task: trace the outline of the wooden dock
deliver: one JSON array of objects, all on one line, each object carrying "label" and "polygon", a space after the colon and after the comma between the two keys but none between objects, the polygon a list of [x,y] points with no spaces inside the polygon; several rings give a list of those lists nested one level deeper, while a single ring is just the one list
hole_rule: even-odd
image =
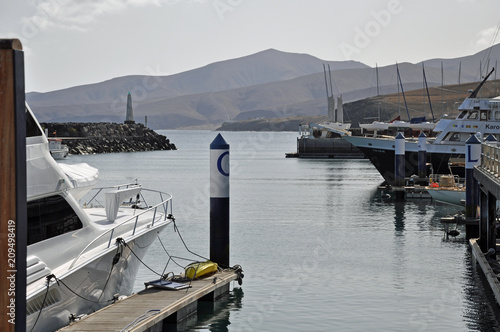
[{"label": "wooden dock", "polygon": [[[500,282],[499,277],[500,267],[495,253],[494,258],[489,258],[482,252],[476,239],[470,239],[469,242],[473,255],[475,262],[479,265],[487,280],[495,298],[498,303],[500,303]],[[498,249],[498,243],[497,246]]]},{"label": "wooden dock", "polygon": [[148,288],[102,309],[58,331],[62,332],[77,331],[98,331],[102,332],[111,331],[131,331],[135,332],[146,331],[150,332],[163,330],[163,325],[179,322],[197,311],[198,301],[215,301],[229,292],[229,283],[242,277],[237,271],[232,270],[217,273],[204,279],[192,281],[190,288],[179,290],[167,290],[156,288]]}]

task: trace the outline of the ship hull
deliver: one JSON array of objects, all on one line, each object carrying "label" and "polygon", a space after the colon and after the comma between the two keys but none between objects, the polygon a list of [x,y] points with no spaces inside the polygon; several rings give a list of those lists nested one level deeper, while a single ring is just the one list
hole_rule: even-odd
[{"label": "ship hull", "polygon": [[[394,179],[395,157],[394,139],[386,139],[362,137],[346,137],[345,139],[349,141],[364,153],[364,154],[371,162],[389,185],[394,185]],[[454,167],[450,170],[449,162],[465,161],[464,146],[452,145],[441,145],[427,144],[427,158],[426,163],[428,164],[427,175],[432,174],[450,174],[450,172],[462,178],[465,174],[464,167]],[[410,177],[418,174],[418,143],[414,141],[405,141],[405,177]]]}]

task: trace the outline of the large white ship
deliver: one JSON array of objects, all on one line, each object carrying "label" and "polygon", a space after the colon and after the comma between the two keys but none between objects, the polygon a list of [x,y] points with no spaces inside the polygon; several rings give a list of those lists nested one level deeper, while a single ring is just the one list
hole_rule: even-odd
[{"label": "large white ship", "polygon": [[[435,174],[450,174],[450,164],[463,165],[465,158],[465,142],[473,133],[486,138],[490,133],[498,139],[500,135],[500,97],[490,98],[478,98],[477,95],[481,87],[492,73],[493,69],[463,103],[457,108],[460,112],[455,119],[440,119],[433,130],[438,135],[427,139],[426,149],[427,153],[427,160]],[[344,138],[360,149],[378,170],[388,184],[392,184],[394,180],[394,167],[395,141],[394,137],[384,136],[366,136],[345,136]],[[418,172],[418,155],[419,147],[417,137],[405,138],[405,164],[406,170],[405,174],[408,178]],[[453,170],[453,174],[463,176],[464,172],[463,166]]]}]

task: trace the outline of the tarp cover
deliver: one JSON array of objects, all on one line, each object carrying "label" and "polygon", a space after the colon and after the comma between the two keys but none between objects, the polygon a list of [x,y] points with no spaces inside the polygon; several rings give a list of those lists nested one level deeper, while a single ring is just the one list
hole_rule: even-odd
[{"label": "tarp cover", "polygon": [[98,169],[92,167],[85,163],[75,164],[69,164],[59,163],[59,165],[70,180],[72,185],[76,188],[80,187],[93,186],[98,183],[99,179],[99,174]]},{"label": "tarp cover", "polygon": [[124,201],[136,196],[141,190],[140,184],[136,186],[122,189],[111,190],[111,191],[105,193],[105,205],[106,215],[108,220],[112,221],[116,220],[117,215],[118,213],[118,209],[122,203]]}]

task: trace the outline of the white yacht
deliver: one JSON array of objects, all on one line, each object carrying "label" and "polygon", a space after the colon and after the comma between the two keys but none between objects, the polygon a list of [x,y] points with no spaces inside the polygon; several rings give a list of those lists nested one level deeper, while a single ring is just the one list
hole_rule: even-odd
[{"label": "white yacht", "polygon": [[[28,221],[26,331],[54,331],[69,324],[72,320],[95,311],[115,301],[121,295],[131,295],[135,278],[140,262],[159,232],[171,222],[171,196],[165,193],[145,190],[139,183],[127,184],[110,188],[93,188],[98,179],[98,170],[85,164],[60,166],[50,154],[48,140],[28,106],[26,110],[27,119],[26,160],[27,171]],[[84,202],[82,207],[77,199]],[[91,193],[96,189],[97,195]]]},{"label": "white yacht", "polygon": [[[443,119],[439,120],[433,130],[436,136],[428,138],[426,146],[427,156],[427,163],[431,163],[434,174],[449,174],[451,165],[463,165],[465,158],[465,142],[473,133],[485,137],[490,134],[500,139],[500,97],[490,98],[477,98],[478,91],[494,70],[492,70],[471,94],[462,103],[458,109],[460,114],[454,119]],[[395,139],[391,136],[345,136],[344,138],[360,149],[376,168],[388,184],[392,184],[394,180],[394,167]],[[415,137],[405,138],[405,165],[407,178],[418,173],[418,139]],[[453,169],[453,173],[463,177],[464,168]]]}]

